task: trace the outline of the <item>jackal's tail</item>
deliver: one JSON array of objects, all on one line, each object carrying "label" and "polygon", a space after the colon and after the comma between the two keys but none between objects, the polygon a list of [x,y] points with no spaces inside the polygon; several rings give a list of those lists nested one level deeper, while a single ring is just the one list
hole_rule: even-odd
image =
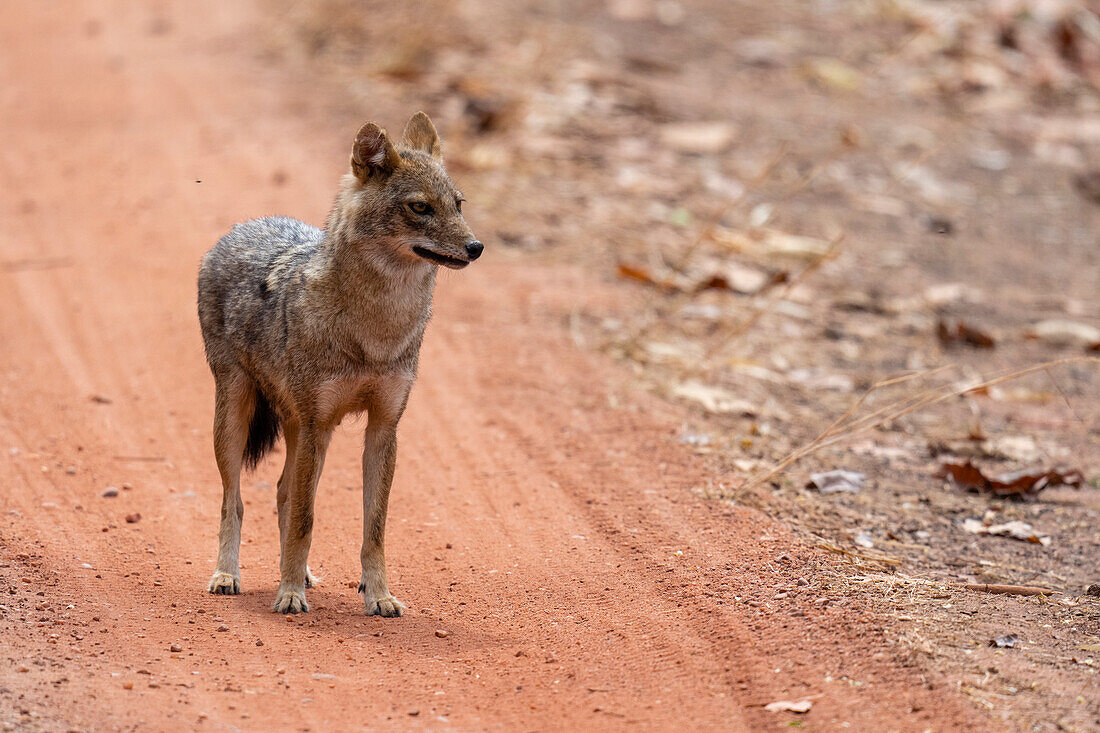
[{"label": "jackal's tail", "polygon": [[248,435],[243,457],[245,467],[249,470],[254,470],[265,454],[273,448],[280,433],[280,419],[261,390],[256,389],[255,406],[250,423]]}]

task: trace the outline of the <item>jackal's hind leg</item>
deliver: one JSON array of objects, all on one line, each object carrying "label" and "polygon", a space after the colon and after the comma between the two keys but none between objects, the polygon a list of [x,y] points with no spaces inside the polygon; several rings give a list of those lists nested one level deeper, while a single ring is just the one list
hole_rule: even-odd
[{"label": "jackal's hind leg", "polygon": [[209,592],[214,594],[235,595],[240,593],[239,549],[244,506],[240,494],[240,475],[251,415],[255,400],[255,386],[242,371],[216,375],[214,439],[215,455],[223,487],[223,498],[219,534],[219,549],[216,570],[208,585]]}]

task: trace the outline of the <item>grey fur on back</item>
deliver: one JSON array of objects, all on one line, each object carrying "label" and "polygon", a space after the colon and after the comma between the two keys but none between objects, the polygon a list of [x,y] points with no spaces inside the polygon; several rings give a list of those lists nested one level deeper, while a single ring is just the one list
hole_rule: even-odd
[{"label": "grey fur on back", "polygon": [[325,233],[321,229],[292,218],[270,217],[237,224],[203,257],[198,280],[198,310],[208,362],[217,376],[218,366],[229,366],[235,362],[251,372],[259,359],[276,360],[278,351],[286,348],[291,310],[298,307],[305,279],[304,269],[316,253]]},{"label": "grey fur on back", "polygon": [[[288,339],[290,302],[294,297],[294,288],[287,287],[315,253],[324,236],[323,230],[295,219],[284,217],[268,217],[235,225],[203,258],[199,276],[199,315],[208,361],[215,375],[235,363],[254,373],[259,360],[272,362],[276,354],[263,352],[286,345]],[[280,431],[280,418],[257,380],[254,411],[251,417],[244,455],[244,466],[253,470],[265,454],[273,448]],[[275,274],[281,285],[272,289],[269,281]]]}]

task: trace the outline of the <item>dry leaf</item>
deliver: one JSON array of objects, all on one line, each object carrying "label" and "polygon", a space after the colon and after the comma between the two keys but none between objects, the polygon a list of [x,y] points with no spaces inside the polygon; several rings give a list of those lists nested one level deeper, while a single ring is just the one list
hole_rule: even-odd
[{"label": "dry leaf", "polygon": [[993,348],[995,344],[994,339],[986,333],[961,321],[950,324],[942,319],[937,322],[937,333],[940,343],[946,347],[958,345],[966,345],[978,348]]},{"label": "dry leaf", "polygon": [[1041,535],[1034,531],[1030,524],[1017,520],[995,525],[987,525],[979,520],[967,518],[963,523],[963,529],[969,533],[996,536],[1003,536],[1035,544],[1046,546],[1051,543],[1051,538],[1046,535]]},{"label": "dry leaf", "polygon": [[765,705],[765,709],[770,712],[783,712],[806,713],[812,708],[812,701],[808,700],[802,700],[797,702],[785,701],[776,701]]},{"label": "dry leaf", "polygon": [[618,276],[624,279],[632,280],[655,286],[664,290],[673,291],[678,291],[679,289],[675,284],[666,279],[659,279],[655,276],[647,269],[643,267],[624,263],[620,263],[617,268]]},{"label": "dry leaf", "polygon": [[752,416],[756,414],[756,407],[751,403],[720,387],[702,384],[694,381],[689,381],[678,385],[671,391],[674,396],[692,400],[700,404],[709,412],[721,414],[739,414],[747,416]]},{"label": "dry leaf", "polygon": [[716,228],[712,235],[715,240],[737,251],[767,256],[780,257],[811,261],[816,261],[828,253],[831,244],[826,240],[805,236],[788,234],[774,229],[756,229],[749,233],[723,228]]},{"label": "dry leaf", "polygon": [[1100,350],[1100,329],[1081,323],[1060,319],[1050,319],[1035,324],[1028,333],[1029,337],[1038,339],[1057,346],[1081,346],[1095,350]]},{"label": "dry leaf", "polygon": [[776,283],[777,277],[762,271],[731,262],[726,265],[721,271],[717,272],[702,280],[695,289],[699,291],[714,289],[728,290],[741,295],[756,295],[768,287]]},{"label": "dry leaf", "polygon": [[973,297],[969,297],[974,289],[961,282],[936,283],[926,288],[923,294],[924,299],[931,307],[938,307],[965,300],[972,301]]},{"label": "dry leaf", "polygon": [[1026,464],[1036,461],[1041,457],[1042,452],[1034,440],[1028,436],[1012,435],[1006,435],[982,440],[981,445],[982,450],[987,456],[1011,460]]},{"label": "dry leaf", "polygon": [[616,267],[619,277],[653,286],[670,293],[685,292],[696,293],[711,289],[728,291],[743,295],[755,295],[789,279],[789,273],[784,270],[769,272],[747,267],[734,262],[727,262],[697,280],[672,274],[661,276],[642,266],[625,263],[621,263]]},{"label": "dry leaf", "polygon": [[665,124],[661,129],[659,135],[662,144],[678,152],[696,154],[718,154],[728,149],[736,136],[736,128],[728,122],[716,121],[714,122],[686,122]]},{"label": "dry leaf", "polygon": [[1012,497],[1021,498],[1034,495],[1053,485],[1064,485],[1079,489],[1083,480],[1080,471],[1060,472],[1056,470],[1050,470],[1043,472],[1017,472],[989,478],[969,460],[964,463],[944,463],[935,475],[939,478],[950,479],[954,484],[978,493],[986,493],[1001,497]]},{"label": "dry leaf", "polygon": [[834,470],[826,472],[811,474],[811,480],[807,487],[817,488],[821,493],[825,494],[843,492],[858,493],[865,478],[864,474],[852,471],[842,470]]},{"label": "dry leaf", "polygon": [[860,73],[855,69],[836,59],[828,58],[819,58],[806,61],[802,67],[803,75],[809,79],[835,90],[849,92],[859,88],[861,81]]}]

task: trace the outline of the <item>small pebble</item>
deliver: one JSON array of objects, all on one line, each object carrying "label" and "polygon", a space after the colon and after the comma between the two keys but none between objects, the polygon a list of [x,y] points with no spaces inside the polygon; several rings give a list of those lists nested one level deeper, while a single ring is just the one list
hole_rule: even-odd
[{"label": "small pebble", "polygon": [[125,516],[125,521],[132,524],[141,521],[141,513],[132,513]]},{"label": "small pebble", "polygon": [[264,642],[260,639],[259,639],[255,642],[255,646],[260,647],[264,646]]},{"label": "small pebble", "polygon": [[170,651],[173,652],[181,652],[183,647],[179,644],[175,644],[175,643],[170,645]]},{"label": "small pebble", "polygon": [[228,626],[222,625],[220,625],[216,630],[216,631],[221,632],[225,632],[229,631],[229,630]]},{"label": "small pebble", "polygon": [[443,629],[436,629],[435,632],[435,636],[442,638],[446,638],[449,636],[449,632]]},{"label": "small pebble", "polygon": [[133,688],[133,683],[128,681],[122,683],[122,688],[128,690],[132,690]]},{"label": "small pebble", "polygon": [[113,498],[119,496],[119,489],[113,486],[109,486],[102,492],[102,497],[109,498]]}]

